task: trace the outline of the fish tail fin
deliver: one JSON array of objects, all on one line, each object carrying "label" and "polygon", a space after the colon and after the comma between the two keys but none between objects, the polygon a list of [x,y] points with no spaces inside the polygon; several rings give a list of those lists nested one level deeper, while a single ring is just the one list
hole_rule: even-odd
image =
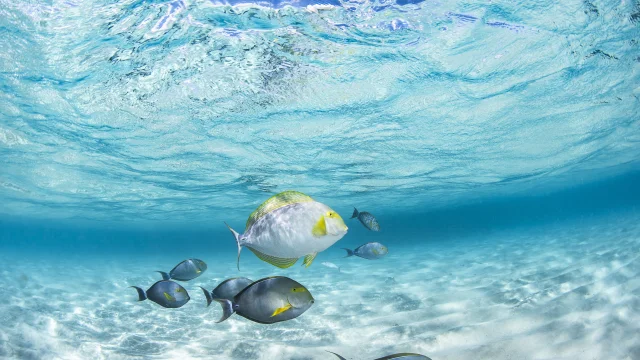
[{"label": "fish tail fin", "polygon": [[345,358],[338,354],[327,350],[324,350],[330,353],[335,355],[336,356],[341,360],[346,360]]},{"label": "fish tail fin", "polygon": [[204,293],[207,301],[207,308],[210,305],[213,300],[210,293],[204,288],[202,287],[200,287]]},{"label": "fish tail fin", "polygon": [[354,252],[352,250],[345,248],[341,248],[347,251],[347,255],[344,257],[349,257],[354,256]]},{"label": "fish tail fin", "polygon": [[354,210],[353,213],[351,217],[351,219],[354,218],[358,217],[359,213],[357,209],[354,206]]},{"label": "fish tail fin", "polygon": [[225,224],[234,236],[235,240],[236,240],[238,249],[237,258],[237,266],[238,270],[240,270],[239,265],[240,258],[240,254],[242,249],[242,246],[240,242],[240,234],[234,230],[225,222]]},{"label": "fish tail fin", "polygon": [[146,293],[145,292],[142,288],[134,286],[129,286],[136,289],[139,297],[138,301],[143,301],[147,299]]},{"label": "fish tail fin", "polygon": [[221,304],[223,312],[223,313],[222,317],[215,323],[219,323],[224,321],[231,316],[234,312],[233,307],[233,303],[227,299],[214,298],[212,300],[217,302]]},{"label": "fish tail fin", "polygon": [[165,272],[159,271],[155,271],[159,273],[160,273],[164,281],[165,280],[170,280],[170,276]]}]

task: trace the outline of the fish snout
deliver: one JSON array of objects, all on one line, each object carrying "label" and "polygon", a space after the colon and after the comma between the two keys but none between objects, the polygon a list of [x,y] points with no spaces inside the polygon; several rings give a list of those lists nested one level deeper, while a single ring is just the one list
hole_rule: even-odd
[{"label": "fish snout", "polygon": [[311,294],[307,292],[298,294],[299,295],[292,296],[288,296],[287,299],[288,303],[294,308],[301,309],[306,309],[310,307],[315,301],[315,300]]}]

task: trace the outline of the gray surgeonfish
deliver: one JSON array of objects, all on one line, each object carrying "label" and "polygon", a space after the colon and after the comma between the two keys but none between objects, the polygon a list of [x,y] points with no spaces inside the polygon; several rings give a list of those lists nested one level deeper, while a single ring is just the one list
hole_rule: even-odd
[{"label": "gray surgeonfish", "polygon": [[348,252],[346,257],[355,256],[367,259],[372,260],[378,259],[384,256],[388,253],[387,247],[380,243],[376,242],[370,242],[360,246],[354,250],[342,248]]},{"label": "gray surgeonfish", "polygon": [[244,233],[240,234],[227,225],[234,236],[238,247],[237,265],[239,270],[240,251],[243,247],[247,247],[260,259],[279,268],[288,268],[297,262],[300,257],[304,257],[303,265],[310,266],[318,253],[325,250],[343,237],[347,232],[348,228],[339,214],[326,205],[316,201],[304,194],[296,191],[285,191],[269,198],[250,215],[247,221]]},{"label": "gray surgeonfish", "polygon": [[[430,360],[432,359],[428,357],[420,354],[410,353],[398,353],[375,359],[373,360],[389,360],[393,359],[402,360]],[[328,351],[326,351],[333,354],[336,356],[341,360],[346,360],[345,358],[338,354]]]},{"label": "gray surgeonfish", "polygon": [[188,259],[181,262],[172,269],[168,274],[161,271],[157,271],[163,276],[163,280],[167,280],[172,279],[182,281],[188,281],[194,279],[198,277],[207,270],[207,266],[205,262],[201,260],[197,259]]},{"label": "gray surgeonfish", "polygon": [[140,302],[141,301],[148,299],[166,308],[180,308],[190,300],[190,298],[185,288],[175,282],[168,280],[160,280],[152,285],[146,292],[141,287],[131,286],[137,290]]},{"label": "gray surgeonfish", "polygon": [[371,213],[367,212],[359,212],[354,206],[354,211],[352,215],[351,219],[356,218],[368,229],[376,232],[380,230],[380,226],[378,222],[374,216]]},{"label": "gray surgeonfish", "polygon": [[254,281],[244,277],[239,277],[237,278],[231,278],[223,281],[215,288],[210,293],[205,289],[201,287],[207,299],[207,306],[210,305],[214,298],[222,299],[226,299],[232,301],[235,296]]},{"label": "gray surgeonfish", "polygon": [[280,276],[275,276],[262,279],[254,282],[248,286],[235,296],[232,300],[216,298],[212,299],[222,304],[223,314],[218,323],[223,321],[230,317],[234,312],[243,317],[255,322],[263,324],[269,324],[289,320],[298,317],[311,307],[314,302],[313,298],[309,291],[301,284],[289,278]]}]

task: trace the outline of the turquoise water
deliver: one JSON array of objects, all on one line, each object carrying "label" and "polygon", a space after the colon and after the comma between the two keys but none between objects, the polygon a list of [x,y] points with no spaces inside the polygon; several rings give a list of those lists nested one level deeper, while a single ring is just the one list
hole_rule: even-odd
[{"label": "turquoise water", "polygon": [[[0,359],[333,359],[330,350],[350,359],[373,359],[398,352],[418,352],[434,359],[640,359],[640,187],[640,3],[632,1],[371,1],[132,1],[0,1],[0,261],[0,285],[5,295],[0,303]],[[252,211],[273,194],[290,189],[302,191],[339,212],[350,228],[346,236],[318,256],[310,268],[277,269],[244,249],[239,272],[236,267],[236,245],[223,220],[239,231]],[[236,315],[217,325],[222,310],[215,304],[209,307],[198,286],[210,289],[227,277],[244,276],[255,280],[274,275],[288,276],[305,285],[317,301],[297,319],[265,326]],[[139,303],[131,285],[147,288],[180,261],[194,256],[207,262],[208,271],[184,285],[192,299],[181,309],[165,309],[149,301]],[[344,258],[342,247],[354,248],[371,240],[385,244],[390,253],[381,259]],[[350,217],[354,207],[375,214],[382,231],[372,233]]]}]

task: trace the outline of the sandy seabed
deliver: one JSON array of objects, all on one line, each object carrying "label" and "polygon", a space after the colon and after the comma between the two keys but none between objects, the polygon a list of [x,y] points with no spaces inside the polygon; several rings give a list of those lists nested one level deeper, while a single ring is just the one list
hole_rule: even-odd
[{"label": "sandy seabed", "polygon": [[[167,258],[147,257],[56,256],[31,258],[26,254],[0,254],[3,264],[0,281],[3,295],[0,305],[0,359],[120,359],[141,358],[178,359],[334,359],[325,350],[337,352],[349,359],[372,359],[397,352],[419,352],[435,360],[458,359],[640,359],[640,216],[636,213],[593,220],[482,234],[470,238],[438,243],[415,239],[415,245],[394,246],[393,238],[387,241],[390,252],[386,258],[374,261],[342,257],[341,242],[319,256],[309,270],[297,265],[283,271],[258,261],[245,249],[240,273],[235,268],[235,254],[201,255],[210,266],[203,276],[184,284],[192,299],[181,309],[164,309],[151,302],[137,302],[131,284],[147,288],[160,277],[153,270],[168,270],[180,260],[168,253]],[[222,311],[214,303],[208,308],[198,285],[210,289],[226,277],[242,276],[257,279],[273,275],[286,275],[304,284],[317,300],[311,309],[295,320],[271,325],[256,324],[237,315],[222,323],[215,324]],[[341,271],[320,265],[327,260],[341,267]]]}]

